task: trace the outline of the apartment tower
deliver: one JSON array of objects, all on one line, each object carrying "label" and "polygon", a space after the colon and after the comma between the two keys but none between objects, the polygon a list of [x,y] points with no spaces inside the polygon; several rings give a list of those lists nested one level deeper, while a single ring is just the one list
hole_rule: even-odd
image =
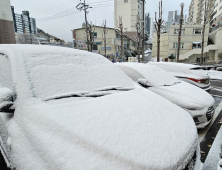
[{"label": "apartment tower", "polygon": [[191,0],[191,2],[189,8],[189,16],[188,20],[190,23],[197,24],[203,24],[204,19],[204,15],[205,3],[206,2],[208,9],[206,15],[207,15],[207,19],[208,21],[211,20],[211,15],[214,10],[214,4],[215,0]]},{"label": "apartment tower", "polygon": [[124,31],[132,32],[136,31],[135,24],[137,21],[139,15],[139,21],[142,22],[143,15],[142,8],[143,10],[143,5],[142,0],[114,0],[114,28],[116,28],[117,29],[119,25],[119,17],[122,17],[122,20]]}]

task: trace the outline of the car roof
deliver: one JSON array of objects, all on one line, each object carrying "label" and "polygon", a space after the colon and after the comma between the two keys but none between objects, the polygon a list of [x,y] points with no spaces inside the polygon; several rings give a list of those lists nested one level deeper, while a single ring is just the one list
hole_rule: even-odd
[{"label": "car roof", "polygon": [[149,62],[149,64],[156,65],[164,65],[172,67],[181,67],[179,68],[184,67],[182,68],[188,69],[201,68],[200,66],[190,64],[182,63],[167,62]]}]

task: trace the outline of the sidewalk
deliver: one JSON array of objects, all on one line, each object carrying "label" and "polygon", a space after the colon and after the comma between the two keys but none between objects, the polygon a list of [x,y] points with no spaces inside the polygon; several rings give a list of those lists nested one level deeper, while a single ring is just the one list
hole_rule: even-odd
[{"label": "sidewalk", "polygon": [[203,170],[222,170],[222,168],[220,168],[219,163],[221,163],[222,161],[221,157],[222,151],[222,125],[217,135],[211,148],[207,157],[203,166]]}]

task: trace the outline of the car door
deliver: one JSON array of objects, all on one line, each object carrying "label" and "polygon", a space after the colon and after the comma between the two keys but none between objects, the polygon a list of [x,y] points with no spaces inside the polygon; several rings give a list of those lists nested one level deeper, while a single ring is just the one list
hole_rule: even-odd
[{"label": "car door", "polygon": [[[6,162],[8,167],[13,167],[10,165],[12,165],[10,157],[10,136],[7,129],[7,123],[8,121],[11,117],[12,113],[1,112],[0,110],[0,149],[3,156]],[[3,54],[0,54],[0,88],[2,87],[6,87],[14,91],[13,87],[14,87],[12,79],[12,75],[10,63],[8,57]]]}]

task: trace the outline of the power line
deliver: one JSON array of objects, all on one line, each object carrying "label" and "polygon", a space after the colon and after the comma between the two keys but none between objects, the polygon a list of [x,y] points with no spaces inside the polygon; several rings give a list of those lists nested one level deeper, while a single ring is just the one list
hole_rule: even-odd
[{"label": "power line", "polygon": [[[61,18],[64,17],[77,13],[77,11],[76,10],[72,11],[70,10],[72,10],[76,7],[73,7],[67,10],[51,16],[49,17],[47,17],[38,19],[37,18],[38,22],[48,21]],[[107,3],[109,4],[105,3],[107,4],[102,4],[94,6],[93,8],[107,7],[114,6],[114,3]],[[123,2],[119,3],[116,4],[120,5],[125,5],[125,3],[121,3]],[[108,2],[109,0],[107,1],[102,1],[98,3],[104,2]],[[130,0],[133,1],[138,1],[136,0]],[[93,4],[97,3],[95,2],[93,3],[91,4]]]},{"label": "power line", "polygon": [[50,8],[46,9],[45,9],[42,11],[36,13],[32,13],[35,14],[47,11],[60,7],[65,5],[71,2],[73,2],[73,0],[72,0],[68,2],[55,7]]}]

